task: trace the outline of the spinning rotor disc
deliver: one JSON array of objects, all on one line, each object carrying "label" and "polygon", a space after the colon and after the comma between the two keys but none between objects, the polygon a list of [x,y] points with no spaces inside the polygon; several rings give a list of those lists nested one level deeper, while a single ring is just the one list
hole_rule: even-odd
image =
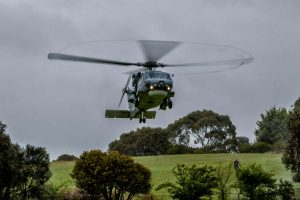
[{"label": "spinning rotor disc", "polygon": [[214,73],[237,68],[248,63],[252,62],[253,58],[251,55],[243,50],[230,46],[210,44],[172,41],[135,40],[112,40],[110,41],[90,41],[78,43],[69,46],[60,51],[62,53],[50,53],[48,56],[49,59],[83,62],[130,67],[141,67],[150,69],[159,68],[171,68],[175,70],[178,68],[182,68],[186,74],[188,70],[192,70],[197,73]]},{"label": "spinning rotor disc", "polygon": [[68,46],[60,51],[60,53],[49,53],[47,58],[58,60],[92,63],[106,65],[112,65],[121,66],[125,68],[133,67],[137,67],[141,68],[126,73],[130,75],[129,76],[123,89],[121,97],[118,106],[119,107],[128,88],[132,74],[139,71],[152,70],[159,68],[172,69],[172,73],[178,69],[184,70],[180,74],[198,74],[215,73],[235,69],[241,66],[252,62],[253,58],[249,53],[237,48],[229,46],[209,44],[172,41],[164,41],[142,40],[133,41],[119,40],[115,40],[113,41],[91,41],[76,43]]}]

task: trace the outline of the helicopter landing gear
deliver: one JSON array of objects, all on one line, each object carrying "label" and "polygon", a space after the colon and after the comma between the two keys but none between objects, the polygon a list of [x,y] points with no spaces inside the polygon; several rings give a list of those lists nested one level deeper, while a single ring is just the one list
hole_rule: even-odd
[{"label": "helicopter landing gear", "polygon": [[146,123],[146,118],[144,116],[144,112],[141,112],[140,119],[139,118],[139,123]]},{"label": "helicopter landing gear", "polygon": [[139,121],[139,123],[146,123],[146,118],[140,118]]},{"label": "helicopter landing gear", "polygon": [[173,105],[173,103],[171,99],[165,99],[161,105],[160,106],[161,111],[162,110],[166,110],[167,106],[169,109],[172,109]]},{"label": "helicopter landing gear", "polygon": [[173,105],[173,103],[170,99],[168,102],[168,108],[171,109],[172,109]]},{"label": "helicopter landing gear", "polygon": [[167,106],[168,106],[168,102],[167,97],[166,100],[165,98],[160,106],[161,111],[162,110],[166,110]]}]

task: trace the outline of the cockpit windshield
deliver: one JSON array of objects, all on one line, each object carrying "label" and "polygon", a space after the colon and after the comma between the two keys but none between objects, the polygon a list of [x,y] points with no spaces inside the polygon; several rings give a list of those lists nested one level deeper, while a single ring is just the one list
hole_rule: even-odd
[{"label": "cockpit windshield", "polygon": [[157,79],[171,79],[169,74],[164,72],[156,71],[150,71],[145,73],[145,78],[148,79],[156,78]]}]

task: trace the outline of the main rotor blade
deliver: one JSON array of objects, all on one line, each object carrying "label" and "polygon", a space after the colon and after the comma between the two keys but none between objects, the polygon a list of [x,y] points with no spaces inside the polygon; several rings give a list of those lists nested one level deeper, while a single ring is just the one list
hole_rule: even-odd
[{"label": "main rotor blade", "polygon": [[163,67],[181,67],[198,66],[200,67],[205,66],[211,66],[228,65],[232,65],[236,67],[250,63],[253,61],[253,57],[249,57],[247,58],[231,59],[227,60],[211,61],[207,61],[195,63],[191,63],[173,64],[163,64]]},{"label": "main rotor blade", "polygon": [[122,102],[124,96],[127,91],[127,88],[129,84],[131,76],[131,73],[128,78],[124,88],[123,89],[121,98],[119,102],[118,107],[119,108]]},{"label": "main rotor blade", "polygon": [[149,61],[155,62],[159,60],[164,56],[169,53],[180,44],[180,42],[172,41],[161,41],[143,40],[138,40],[139,45],[142,50],[145,60],[146,61],[148,62]]},{"label": "main rotor blade", "polygon": [[58,60],[72,61],[83,62],[94,63],[103,64],[107,64],[118,65],[127,66],[134,65],[138,66],[138,63],[133,63],[120,61],[103,59],[86,57],[79,56],[73,55],[64,54],[56,53],[49,53],[48,55],[48,59],[53,60],[51,59]]}]

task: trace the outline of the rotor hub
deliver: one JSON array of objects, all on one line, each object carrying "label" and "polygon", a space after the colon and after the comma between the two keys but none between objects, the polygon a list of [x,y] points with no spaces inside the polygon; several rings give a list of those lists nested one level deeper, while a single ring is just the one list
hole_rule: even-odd
[{"label": "rotor hub", "polygon": [[148,62],[138,64],[140,65],[138,66],[142,66],[148,69],[156,68],[160,67],[164,67],[164,64],[152,61],[148,61]]}]

